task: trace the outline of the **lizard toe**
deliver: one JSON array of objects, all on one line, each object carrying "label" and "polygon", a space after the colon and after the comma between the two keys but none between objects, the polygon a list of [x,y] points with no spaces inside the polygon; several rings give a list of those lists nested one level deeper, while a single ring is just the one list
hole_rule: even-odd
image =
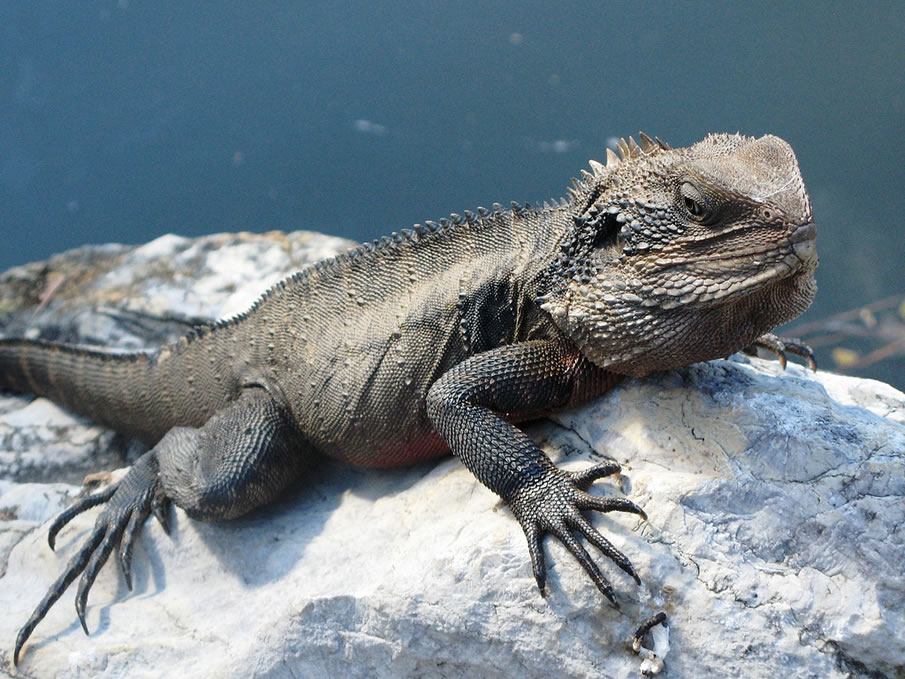
[{"label": "lizard toe", "polygon": [[532,568],[536,583],[541,595],[546,597],[545,583],[546,585],[546,566],[544,553],[541,544],[542,533],[534,523],[524,528],[529,547],[529,552],[532,564]]},{"label": "lizard toe", "polygon": [[607,461],[592,466],[586,469],[575,472],[567,472],[575,486],[582,490],[587,490],[595,480],[608,476],[620,473],[621,469],[619,464],[611,461]]},{"label": "lizard toe", "polygon": [[84,547],[82,551],[88,558],[81,576],[75,602],[76,611],[85,634],[89,634],[84,614],[89,591],[95,580],[100,569],[107,560],[110,554],[119,542],[124,528],[122,522],[118,521],[111,525],[98,525],[94,530],[103,537],[89,553]]},{"label": "lizard toe", "polygon": [[60,530],[78,515],[91,508],[109,501],[115,493],[119,484],[116,483],[101,491],[80,499],[57,516],[51,525],[48,531],[48,543],[52,551],[55,549],[55,539]]},{"label": "lizard toe", "polygon": [[171,502],[169,498],[161,492],[158,491],[154,496],[151,502],[151,509],[155,517],[165,533],[169,535],[170,531],[169,520],[169,510]]},{"label": "lizard toe", "polygon": [[131,566],[134,541],[142,526],[147,516],[147,512],[136,511],[132,511],[130,515],[129,520],[122,534],[118,549],[118,558],[125,581],[129,590],[133,589],[131,574]]},{"label": "lizard toe", "polygon": [[602,573],[599,567],[568,527],[564,525],[551,532],[556,536],[579,563],[594,583],[597,588],[615,607],[619,608],[612,585]]},{"label": "lizard toe", "polygon": [[816,371],[817,365],[814,353],[810,346],[796,338],[781,337],[771,333],[767,333],[755,340],[750,347],[745,348],[745,353],[756,355],[759,348],[774,354],[780,362],[781,367],[785,370],[787,363],[787,353],[804,359],[810,369]]},{"label": "lizard toe", "polygon": [[593,510],[605,513],[616,511],[636,514],[646,521],[647,516],[644,510],[629,500],[624,498],[616,498],[596,496],[588,493],[582,492],[577,499],[576,503],[579,508],[583,510]]},{"label": "lizard toe", "polygon": [[622,570],[635,580],[636,584],[641,585],[640,579],[628,558],[623,554],[608,540],[594,528],[584,516],[577,512],[569,518],[570,527],[579,532],[583,537],[617,565]]}]

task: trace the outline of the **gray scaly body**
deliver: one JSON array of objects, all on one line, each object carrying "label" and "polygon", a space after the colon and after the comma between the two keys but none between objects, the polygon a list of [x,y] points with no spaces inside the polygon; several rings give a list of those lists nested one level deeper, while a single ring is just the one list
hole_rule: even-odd
[{"label": "gray scaly body", "polygon": [[133,540],[151,511],[165,524],[171,501],[199,520],[236,517],[274,498],[320,454],[375,468],[402,465],[453,452],[486,486],[507,502],[526,534],[537,584],[544,591],[545,569],[541,540],[546,533],[560,538],[605,596],[615,603],[613,588],[576,536],[592,544],[637,581],[633,566],[586,520],[582,510],[644,512],[626,499],[600,498],[585,491],[594,480],[619,470],[608,462],[580,472],[561,472],[514,423],[587,401],[622,379],[720,357],[754,345],[811,357],[806,347],[767,333],[799,315],[815,296],[816,236],[809,200],[791,147],[779,138],[715,134],[688,148],[676,149],[642,135],[640,146],[631,139],[576,181],[568,199],[538,208],[515,205],[430,223],[320,263],[275,286],[241,317],[205,328],[151,354],[113,355],[83,348],[17,339],[0,340],[0,389],[36,393],[153,445],[117,484],[70,507],[51,525],[49,541],[77,513],[103,503],[94,531],[19,633],[14,660],[32,631],[71,582],[81,574],[75,607],[83,624],[88,590],[114,548],[129,583]]}]

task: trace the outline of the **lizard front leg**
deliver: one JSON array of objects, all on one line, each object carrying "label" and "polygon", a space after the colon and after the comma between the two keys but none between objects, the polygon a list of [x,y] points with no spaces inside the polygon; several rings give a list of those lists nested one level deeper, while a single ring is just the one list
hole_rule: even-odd
[{"label": "lizard front leg", "polygon": [[598,497],[585,491],[594,480],[619,471],[617,464],[606,462],[577,473],[559,470],[531,439],[510,423],[589,400],[619,379],[592,364],[572,345],[553,341],[534,341],[500,347],[474,356],[448,370],[430,389],[427,398],[428,417],[450,448],[478,479],[507,502],[526,534],[536,582],[543,594],[546,578],[545,558],[540,542],[545,534],[555,535],[579,562],[600,591],[616,606],[613,588],[575,535],[580,534],[640,584],[640,580],[628,559],[597,531],[581,512],[585,510],[633,512],[645,518],[644,511],[626,499]]},{"label": "lizard front leg", "polygon": [[208,520],[234,518],[268,502],[299,476],[313,454],[313,449],[299,433],[289,412],[263,388],[246,388],[231,404],[216,413],[201,428],[175,427],[136,462],[119,482],[100,492],[80,500],[63,512],[49,528],[49,544],[53,548],[56,535],[72,518],[91,507],[104,505],[87,540],[70,561],[18,634],[14,652],[14,663],[18,663],[20,651],[33,630],[72,582],[81,574],[76,601],[76,611],[87,635],[88,631],[84,615],[88,593],[100,569],[115,549],[127,584],[131,590],[131,559],[134,540],[152,511],[167,530],[167,508],[172,501],[194,518]]}]

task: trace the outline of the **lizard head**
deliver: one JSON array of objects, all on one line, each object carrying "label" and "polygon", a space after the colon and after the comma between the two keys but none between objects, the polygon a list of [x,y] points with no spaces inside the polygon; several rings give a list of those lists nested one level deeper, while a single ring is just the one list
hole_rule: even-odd
[{"label": "lizard head", "polygon": [[607,166],[591,161],[593,173],[585,172],[571,193],[572,228],[560,239],[560,251],[545,272],[545,293],[537,300],[566,335],[598,366],[636,375],[729,355],[777,326],[798,316],[809,306],[817,290],[813,275],[817,265],[816,232],[809,200],[792,147],[775,136],[712,135],[688,148],[676,149],[642,134],[640,145],[632,140],[619,142],[620,157],[609,151]]}]

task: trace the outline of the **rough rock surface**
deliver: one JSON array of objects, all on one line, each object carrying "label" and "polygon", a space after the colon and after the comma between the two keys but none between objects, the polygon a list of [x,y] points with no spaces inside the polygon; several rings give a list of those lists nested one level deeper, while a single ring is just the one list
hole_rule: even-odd
[{"label": "rough rock surface", "polygon": [[[609,564],[603,564],[621,597],[621,612],[610,607],[559,544],[547,541],[552,563],[546,600],[533,583],[524,537],[509,512],[454,459],[404,470],[359,470],[328,461],[275,505],[233,522],[201,525],[174,511],[171,536],[149,522],[135,549],[132,594],[109,563],[92,589],[87,617],[92,636],[83,636],[67,593],[32,635],[16,674],[39,677],[247,676],[264,677],[638,677],[642,661],[625,643],[641,620],[663,609],[670,626],[654,635],[669,677],[903,677],[905,665],[905,395],[879,382],[847,378],[738,357],[626,382],[595,403],[528,428],[561,465],[576,469],[606,454],[623,464],[622,482],[597,482],[598,493],[625,492],[649,512],[648,523],[628,516],[596,516],[594,521],[633,561],[645,585],[640,589]],[[153,344],[185,331],[187,320],[236,314],[273,280],[348,243],[308,233],[216,236],[195,240],[167,236],[141,247],[85,248],[0,275],[0,327],[5,334],[89,341],[130,349]],[[80,516],[58,537],[56,554],[46,546],[46,523],[79,492],[84,472],[122,467],[136,451],[124,440],[38,399],[0,395],[0,640],[0,670],[12,673],[11,652],[16,633],[91,527],[95,511]]]}]

